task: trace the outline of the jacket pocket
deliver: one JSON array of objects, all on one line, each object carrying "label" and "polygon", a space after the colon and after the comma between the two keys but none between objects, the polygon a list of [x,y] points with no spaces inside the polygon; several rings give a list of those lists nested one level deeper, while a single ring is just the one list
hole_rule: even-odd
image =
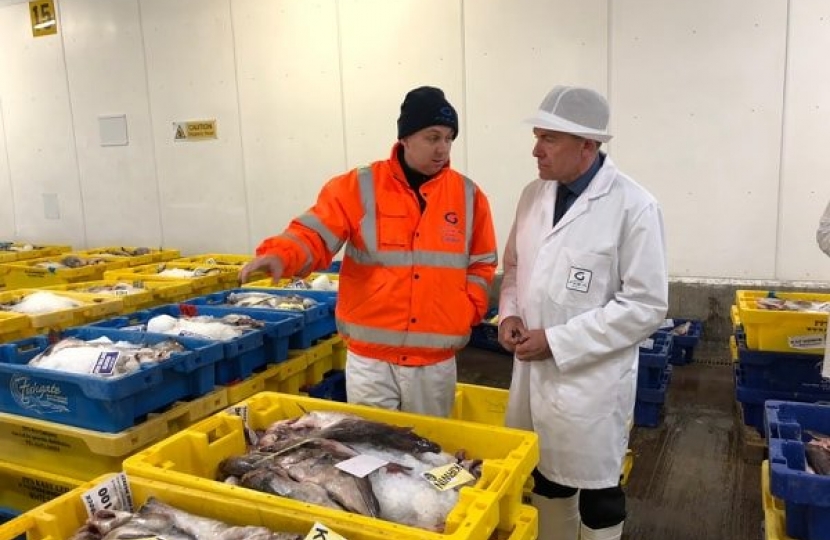
[{"label": "jacket pocket", "polygon": [[390,208],[378,213],[378,240],[379,248],[394,249],[398,250],[410,248],[412,237],[412,233],[410,225],[410,217],[404,209]]},{"label": "jacket pocket", "polygon": [[553,301],[560,305],[582,308],[591,308],[604,305],[608,299],[612,259],[609,255],[579,250],[565,247],[560,251],[560,257],[555,266],[556,275],[552,277],[548,290],[548,294]]}]

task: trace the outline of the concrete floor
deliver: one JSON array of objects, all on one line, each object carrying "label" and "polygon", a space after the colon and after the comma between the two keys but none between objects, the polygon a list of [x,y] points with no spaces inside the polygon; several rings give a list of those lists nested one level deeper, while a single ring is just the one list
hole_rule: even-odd
[{"label": "concrete floor", "polygon": [[[688,366],[675,366],[664,409],[664,418],[659,428],[633,428],[630,445],[634,455],[634,464],[626,490],[628,497],[628,516],[623,540],[763,540],[761,525],[763,518],[760,495],[760,465],[747,463],[743,460],[734,409],[735,393],[728,348],[716,346],[709,349],[695,351],[696,360]],[[459,356],[459,381],[505,388],[509,386],[512,359],[499,354],[467,347]]]}]

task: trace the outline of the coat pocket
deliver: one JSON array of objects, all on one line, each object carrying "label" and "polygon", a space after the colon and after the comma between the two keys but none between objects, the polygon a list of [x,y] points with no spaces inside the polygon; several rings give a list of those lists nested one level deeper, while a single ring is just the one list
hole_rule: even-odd
[{"label": "coat pocket", "polygon": [[555,267],[555,276],[550,282],[548,293],[552,300],[560,305],[582,308],[592,308],[604,305],[608,301],[611,278],[612,259],[609,255],[584,251],[566,247],[561,250],[559,259]]}]

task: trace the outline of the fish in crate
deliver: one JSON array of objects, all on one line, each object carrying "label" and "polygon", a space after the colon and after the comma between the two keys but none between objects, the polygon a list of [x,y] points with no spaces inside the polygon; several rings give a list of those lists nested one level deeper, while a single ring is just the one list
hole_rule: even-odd
[{"label": "fish in crate", "polygon": [[[297,418],[277,421],[261,432],[247,431],[250,444],[248,454],[226,458],[219,466],[219,480],[232,484],[280,496],[433,531],[443,531],[446,518],[458,501],[461,484],[449,489],[436,489],[434,485],[452,485],[452,477],[463,471],[459,478],[471,483],[480,476],[481,460],[466,460],[463,451],[453,455],[442,451],[438,444],[416,434],[409,428],[368,420],[353,414],[328,411],[314,411]],[[360,455],[374,457],[381,466],[362,478],[338,469],[338,464]],[[438,467],[446,467],[450,473],[444,478],[427,477]]]}]

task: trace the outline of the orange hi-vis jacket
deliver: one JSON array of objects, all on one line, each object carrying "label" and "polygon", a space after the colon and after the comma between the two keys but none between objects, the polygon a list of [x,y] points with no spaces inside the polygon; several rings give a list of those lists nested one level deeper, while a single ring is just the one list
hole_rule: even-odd
[{"label": "orange hi-vis jacket", "polygon": [[315,205],[304,214],[293,220],[283,234],[265,240],[256,250],[257,255],[278,255],[284,264],[284,275],[305,276],[313,270],[326,268],[345,242],[346,248],[340,272],[336,314],[338,330],[346,339],[349,349],[356,354],[400,365],[413,366],[431,365],[451,357],[467,343],[472,326],[481,320],[488,308],[488,295],[497,265],[497,249],[489,204],[483,192],[471,181],[447,166],[419,188],[427,204],[422,214],[416,195],[408,183],[397,157],[397,144],[390,158],[333,178],[323,188]]}]

